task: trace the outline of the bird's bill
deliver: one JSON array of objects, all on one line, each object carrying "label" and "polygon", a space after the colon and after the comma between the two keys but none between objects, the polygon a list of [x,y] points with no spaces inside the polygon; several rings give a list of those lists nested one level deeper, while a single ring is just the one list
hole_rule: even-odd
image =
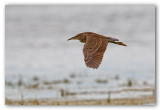
[{"label": "bird's bill", "polygon": [[76,38],[74,37],[70,38],[69,37],[68,41],[71,40],[76,40]]}]

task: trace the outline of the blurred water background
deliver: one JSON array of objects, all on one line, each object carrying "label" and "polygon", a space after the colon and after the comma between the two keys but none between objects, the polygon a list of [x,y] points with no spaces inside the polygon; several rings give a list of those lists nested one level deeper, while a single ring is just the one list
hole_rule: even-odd
[{"label": "blurred water background", "polygon": [[[108,97],[108,93],[111,93],[111,98],[132,97],[138,97],[146,95],[151,95],[152,91],[155,87],[155,5],[7,5],[5,9],[5,78],[5,97],[8,99],[17,100],[21,100],[22,95],[24,99],[33,99],[50,98],[54,100],[70,100],[103,99]],[[121,41],[128,45],[124,47],[117,45],[109,44],[106,51],[102,62],[99,69],[91,69],[86,67],[83,58],[82,48],[84,44],[83,44],[78,41],[67,41],[67,39],[79,33],[88,31],[93,32],[119,39]],[[134,91],[134,88],[139,89],[148,89],[148,91]]]}]

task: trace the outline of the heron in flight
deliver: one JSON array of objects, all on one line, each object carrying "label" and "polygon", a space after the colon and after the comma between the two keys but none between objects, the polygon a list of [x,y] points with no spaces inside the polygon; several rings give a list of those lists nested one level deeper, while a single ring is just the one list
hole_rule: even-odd
[{"label": "heron in flight", "polygon": [[85,32],[78,34],[73,37],[67,40],[78,40],[83,43],[85,43],[83,49],[84,60],[87,67],[95,69],[99,69],[98,68],[102,61],[104,53],[107,47],[108,43],[113,43],[118,45],[127,46],[127,45],[121,42],[118,42],[119,40],[115,38],[104,36],[96,33],[90,32]]}]

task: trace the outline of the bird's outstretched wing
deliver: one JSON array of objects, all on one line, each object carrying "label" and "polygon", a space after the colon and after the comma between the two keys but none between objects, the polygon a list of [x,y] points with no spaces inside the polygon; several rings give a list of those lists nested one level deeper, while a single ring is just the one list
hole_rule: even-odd
[{"label": "bird's outstretched wing", "polygon": [[92,36],[87,36],[87,39],[83,49],[84,59],[86,66],[90,68],[97,69],[101,63],[102,59],[103,59],[103,55],[107,47],[108,41],[106,38],[96,37],[98,36],[94,36],[90,37]]}]

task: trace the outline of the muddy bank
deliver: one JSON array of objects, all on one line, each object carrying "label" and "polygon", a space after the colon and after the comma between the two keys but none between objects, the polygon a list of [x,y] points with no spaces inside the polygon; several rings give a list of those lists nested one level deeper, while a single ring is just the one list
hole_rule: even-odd
[{"label": "muddy bank", "polygon": [[146,97],[136,98],[129,98],[115,99],[107,100],[109,99],[103,100],[89,100],[73,101],[55,101],[51,99],[45,99],[35,100],[37,99],[32,100],[22,101],[18,101],[10,100],[6,99],[6,105],[154,105],[155,103],[155,97],[153,96],[144,96]]}]

